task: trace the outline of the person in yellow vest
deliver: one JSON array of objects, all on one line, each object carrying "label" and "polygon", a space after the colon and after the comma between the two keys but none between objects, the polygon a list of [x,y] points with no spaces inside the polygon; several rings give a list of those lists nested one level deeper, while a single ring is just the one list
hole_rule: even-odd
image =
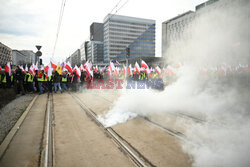
[{"label": "person in yellow vest", "polygon": [[2,88],[5,89],[7,88],[9,75],[8,72],[3,72],[3,74],[1,76],[1,80]]},{"label": "person in yellow vest", "polygon": [[34,77],[29,71],[27,72],[26,73],[26,79],[25,77],[27,91],[29,92],[33,92],[34,91],[33,86]]},{"label": "person in yellow vest", "polygon": [[62,91],[67,91],[68,90],[67,85],[68,80],[67,76],[65,72],[62,73],[61,81],[61,85]]},{"label": "person in yellow vest", "polygon": [[122,71],[120,71],[118,75],[118,79],[124,80],[124,75]]},{"label": "person in yellow vest", "polygon": [[2,70],[0,70],[0,88],[2,88],[2,79],[4,75],[3,76],[4,71]]},{"label": "person in yellow vest", "polygon": [[42,85],[45,78],[44,75],[43,71],[40,70],[38,73],[37,79],[39,88],[39,94],[40,94],[44,93],[45,89],[44,91],[43,85]]},{"label": "person in yellow vest", "polygon": [[146,76],[146,72],[142,71],[141,73],[140,71],[139,80],[144,80],[148,79],[147,74]]}]

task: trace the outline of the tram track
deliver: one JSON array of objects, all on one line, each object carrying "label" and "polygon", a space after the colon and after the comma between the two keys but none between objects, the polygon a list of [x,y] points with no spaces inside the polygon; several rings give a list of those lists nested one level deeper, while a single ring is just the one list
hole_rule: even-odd
[{"label": "tram track", "polygon": [[47,99],[46,114],[44,121],[43,138],[42,140],[40,150],[41,148],[40,155],[39,167],[51,167],[55,166],[54,153],[54,143],[53,136],[52,121],[54,120],[53,109],[53,95],[52,93],[48,93]]},{"label": "tram track", "polygon": [[[144,116],[140,116],[139,114],[139,118],[143,119],[153,126],[156,127],[177,138],[180,140],[187,142],[188,140],[188,139],[184,134],[180,132],[166,127],[152,120],[148,117]],[[181,118],[191,120],[197,123],[204,123],[205,121],[198,118],[193,117],[185,114],[179,113],[169,113],[171,114]],[[104,97],[99,94],[96,94],[96,96],[102,99],[108,103],[113,105],[114,103],[108,99]]]},{"label": "tram track", "polygon": [[51,125],[52,118],[51,117],[53,109],[52,106],[52,94],[47,94],[41,95],[36,95],[8,134],[0,146],[0,166],[3,164],[9,166],[18,166],[26,164],[29,166],[50,167],[54,166],[53,163],[53,145]]},{"label": "tram track", "polygon": [[127,141],[118,134],[113,128],[109,127],[105,127],[98,119],[96,113],[89,108],[82,102],[80,98],[73,94],[71,94],[71,95],[79,105],[85,112],[97,125],[101,127],[104,131],[117,145],[132,161],[136,166],[145,167],[152,167],[156,166],[154,165],[144,156],[134,147]]}]

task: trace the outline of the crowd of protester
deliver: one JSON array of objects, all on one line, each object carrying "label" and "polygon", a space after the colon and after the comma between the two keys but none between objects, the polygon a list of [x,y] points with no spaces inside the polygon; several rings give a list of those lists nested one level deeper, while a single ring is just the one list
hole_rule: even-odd
[{"label": "crowd of protester", "polygon": [[[14,88],[17,94],[21,93],[23,95],[27,93],[36,93],[42,94],[46,92],[52,92],[57,93],[57,92],[76,91],[84,89],[88,89],[88,85],[98,80],[106,81],[107,79],[122,80],[127,79],[145,82],[152,79],[162,79],[163,83],[165,86],[175,81],[177,77],[176,72],[181,69],[180,66],[175,68],[169,66],[161,69],[157,66],[154,70],[152,67],[144,66],[142,63],[140,68],[140,66],[133,68],[127,68],[126,69],[124,65],[123,68],[115,67],[111,68],[111,66],[97,69],[97,67],[92,69],[92,64],[91,66],[91,70],[87,68],[75,68],[70,72],[65,68],[59,71],[53,68],[52,74],[48,75],[44,69],[38,70],[24,70],[18,65],[15,70],[9,71],[9,72],[3,69],[0,70],[0,88],[4,89],[9,88]],[[223,77],[227,79],[231,77],[236,74],[238,75],[242,73],[245,74],[249,74],[249,66],[238,66],[235,68],[212,68],[206,69],[204,68],[199,70],[200,76],[211,78],[225,76]],[[125,74],[127,77],[126,79]]]},{"label": "crowd of protester", "polygon": [[[53,92],[55,93],[60,92],[62,93],[68,91],[73,91],[75,92],[81,89],[87,89],[87,84],[96,80],[118,79],[123,80],[125,79],[125,74],[121,71],[117,73],[110,74],[107,70],[103,70],[102,72],[98,71],[93,71],[93,75],[89,75],[84,69],[80,71],[82,73],[79,75],[74,71],[71,73],[66,70],[60,74],[54,69],[51,76],[48,76],[44,70],[35,70],[33,75],[30,71],[24,71],[17,65],[16,69],[11,71],[11,75],[6,71],[2,69],[0,72],[0,88],[4,89],[9,88],[13,88],[17,94],[36,93],[42,94],[48,92]],[[157,72],[154,72],[149,76],[144,72],[139,73],[135,72],[129,76],[131,79],[138,80],[145,80],[149,78],[155,79],[160,77]]]}]

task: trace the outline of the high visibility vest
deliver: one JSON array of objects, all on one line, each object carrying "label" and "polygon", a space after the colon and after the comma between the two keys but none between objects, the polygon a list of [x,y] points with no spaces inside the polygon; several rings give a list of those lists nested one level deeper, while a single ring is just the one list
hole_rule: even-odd
[{"label": "high visibility vest", "polygon": [[52,76],[48,76],[47,78],[47,82],[48,80],[50,83]]},{"label": "high visibility vest", "polygon": [[118,78],[120,79],[124,79],[124,77],[123,73],[119,73]]},{"label": "high visibility vest", "polygon": [[28,75],[28,79],[27,82],[33,82],[33,75],[29,73],[26,75]]},{"label": "high visibility vest", "polygon": [[2,83],[7,83],[6,74],[3,74],[3,78]]},{"label": "high visibility vest", "polygon": [[45,81],[44,77],[44,73],[42,76],[42,78],[37,78],[38,81],[41,82]]},{"label": "high visibility vest", "polygon": [[152,76],[153,80],[154,79],[158,78],[158,74],[157,73],[153,73]]},{"label": "high visibility vest", "polygon": [[11,82],[13,82],[13,78],[14,78],[12,73],[11,78]]},{"label": "high visibility vest", "polygon": [[67,77],[62,77],[62,82],[67,82]]},{"label": "high visibility vest", "polygon": [[139,80],[147,79],[147,77],[145,73],[141,73],[139,76]]}]

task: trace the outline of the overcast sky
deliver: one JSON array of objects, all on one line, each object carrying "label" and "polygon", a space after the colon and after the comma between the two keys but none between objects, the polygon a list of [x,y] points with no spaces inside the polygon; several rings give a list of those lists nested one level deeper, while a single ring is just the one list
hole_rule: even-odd
[{"label": "overcast sky", "polygon": [[[52,55],[55,39],[61,5],[62,0],[0,0],[0,41],[13,49],[24,50],[32,50],[36,52],[35,44],[42,45],[43,56],[42,57],[47,63]],[[84,41],[89,39],[89,27],[92,22],[103,22],[104,17],[111,11],[120,0],[67,0],[65,8],[60,32],[55,54],[55,58],[60,61],[63,60],[79,48]],[[116,14],[152,19],[156,20],[156,56],[161,56],[161,23],[169,19],[189,10],[194,10],[195,6],[206,1],[204,0],[129,0]],[[128,0],[121,0],[119,7]]]}]

